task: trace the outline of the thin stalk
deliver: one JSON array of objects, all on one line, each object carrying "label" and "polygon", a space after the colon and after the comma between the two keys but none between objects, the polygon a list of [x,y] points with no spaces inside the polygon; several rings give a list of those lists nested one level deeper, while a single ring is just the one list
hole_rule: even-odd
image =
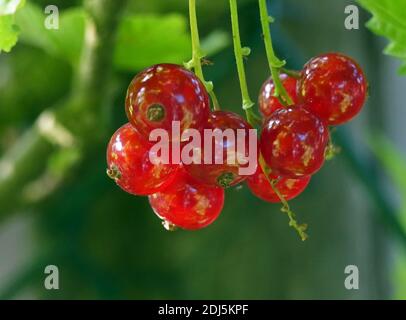
[{"label": "thin stalk", "polygon": [[293,101],[287,92],[282,83],[280,79],[280,69],[287,63],[284,61],[282,61],[276,57],[273,46],[271,34],[270,30],[269,25],[274,20],[269,16],[267,8],[266,0],[259,0],[260,17],[264,40],[267,58],[272,77],[275,87],[275,91],[274,95],[286,106],[293,105]]},{"label": "thin stalk", "polygon": [[280,72],[284,73],[289,76],[296,79],[300,79],[301,77],[301,72],[299,71],[297,71],[285,68],[281,68],[280,71]]},{"label": "thin stalk", "polygon": [[288,202],[281,193],[276,186],[277,180],[273,180],[269,178],[271,170],[266,164],[261,154],[260,156],[259,163],[266,178],[271,186],[273,190],[280,200],[282,204],[281,211],[287,214],[289,219],[289,225],[296,230],[302,241],[304,241],[309,237],[306,233],[307,225],[305,224],[299,224],[297,220],[293,211],[291,210]]},{"label": "thin stalk", "polygon": [[210,96],[212,101],[214,110],[218,110],[220,109],[218,100],[214,92],[213,87],[213,83],[205,80],[202,68],[201,59],[205,57],[201,49],[200,40],[197,21],[196,6],[196,0],[189,0],[189,12],[190,26],[192,46],[192,60],[185,65],[189,68],[194,68],[193,69],[197,77],[201,80]]},{"label": "thin stalk", "polygon": [[238,74],[239,80],[242,99],[242,107],[245,111],[247,120],[250,124],[254,126],[260,122],[260,118],[253,112],[252,107],[254,106],[254,102],[251,99],[249,94],[244,65],[244,57],[247,57],[250,53],[250,49],[246,47],[243,48],[241,44],[241,40],[239,28],[237,0],[230,0],[230,6],[232,29],[233,39],[234,51]]}]

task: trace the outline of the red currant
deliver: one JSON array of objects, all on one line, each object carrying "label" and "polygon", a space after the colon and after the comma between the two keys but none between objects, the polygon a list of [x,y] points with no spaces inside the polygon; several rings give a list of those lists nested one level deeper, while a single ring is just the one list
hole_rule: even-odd
[{"label": "red currant", "polygon": [[[234,113],[225,111],[216,111],[210,114],[209,119],[204,129],[217,130],[226,137],[220,140],[212,139],[211,144],[211,150],[206,150],[203,146],[199,151],[199,165],[195,162],[190,164],[185,165],[185,168],[192,177],[205,184],[219,186],[224,188],[236,185],[244,180],[247,177],[239,174],[239,168],[247,166],[242,159],[248,159],[250,154],[249,131],[252,127],[240,116]],[[237,129],[244,134],[241,139],[243,138],[244,150],[239,150],[238,146],[238,136]],[[212,164],[208,164],[205,158],[209,158]],[[228,139],[227,131],[233,139]],[[223,164],[215,164],[216,160]],[[222,152],[215,152],[218,150]]]},{"label": "red currant", "polygon": [[335,53],[329,53],[311,59],[305,66],[302,72],[302,77],[299,84],[299,94],[302,101],[307,109],[330,125],[338,125],[349,121],[358,114],[366,101],[367,89],[367,82],[364,73],[358,64],[352,59],[346,56]]},{"label": "red currant", "polygon": [[[259,99],[259,107],[262,115],[266,118],[270,116],[274,112],[279,109],[284,108],[284,105],[280,102],[278,98],[274,96],[274,89],[275,91],[274,83],[271,76],[263,85],[260,92]],[[297,103],[297,79],[296,79],[285,74],[281,74],[280,77],[282,84],[285,88],[287,92],[292,99],[295,104]]]},{"label": "red currant", "polygon": [[156,214],[165,221],[165,224],[173,225],[188,230],[195,230],[203,228],[214,222],[220,214],[224,204],[224,189],[217,187],[213,187],[202,184],[193,179],[185,171],[180,171],[175,180],[169,187],[162,191],[149,196],[151,206]]},{"label": "red currant", "polygon": [[180,121],[180,133],[189,128],[200,129],[208,118],[210,106],[208,95],[203,84],[193,73],[180,66],[171,64],[161,64],[150,67],[138,74],[132,81],[128,89],[126,100],[126,110],[127,116],[130,122],[143,136],[148,138],[151,131],[157,128],[166,129],[170,137],[172,137],[172,125],[173,121]]},{"label": "red currant", "polygon": [[[258,166],[255,174],[248,177],[247,181],[247,185],[254,195],[265,201],[273,203],[282,202],[278,196],[273,189],[260,166]],[[274,185],[286,201],[290,200],[296,197],[303,192],[309,183],[311,178],[310,176],[305,176],[301,178],[296,179],[292,179],[283,177],[278,177],[270,173],[269,177],[271,180],[275,180],[278,182]]]},{"label": "red currant", "polygon": [[108,175],[115,180],[118,185],[126,192],[137,195],[148,195],[159,191],[169,185],[174,179],[179,166],[170,164],[153,164],[150,160],[149,153],[152,145],[143,138],[130,124],[126,124],[116,131],[110,141],[107,150]]},{"label": "red currant", "polygon": [[260,143],[260,149],[265,161],[275,175],[291,178],[296,178],[313,174],[321,168],[325,158],[324,156],[329,137],[327,127],[315,116],[301,107],[295,105],[293,108],[285,109],[281,109],[275,112],[269,117],[265,123],[261,134]]}]

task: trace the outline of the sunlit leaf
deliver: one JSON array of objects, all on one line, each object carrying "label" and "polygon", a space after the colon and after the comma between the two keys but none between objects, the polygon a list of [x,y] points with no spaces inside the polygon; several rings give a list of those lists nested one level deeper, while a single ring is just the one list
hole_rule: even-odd
[{"label": "sunlit leaf", "polygon": [[406,1],[396,0],[357,0],[362,6],[373,14],[371,20],[367,23],[367,27],[376,34],[386,37],[390,42],[384,53],[398,58],[402,61],[402,65],[399,71],[402,75],[406,75]]},{"label": "sunlit leaf", "polygon": [[19,30],[18,26],[15,23],[15,15],[17,11],[25,4],[25,0],[0,0],[0,53],[3,51],[10,52],[13,46],[14,47],[18,40]]}]

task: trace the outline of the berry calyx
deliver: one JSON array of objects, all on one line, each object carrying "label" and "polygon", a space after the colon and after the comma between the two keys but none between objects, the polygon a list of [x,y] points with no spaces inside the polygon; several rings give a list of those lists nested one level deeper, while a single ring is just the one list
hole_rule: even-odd
[{"label": "berry calyx", "polygon": [[147,119],[152,122],[158,122],[162,121],[165,117],[165,110],[163,106],[159,104],[154,104],[150,106],[149,106],[147,110]]},{"label": "berry calyx", "polygon": [[233,184],[233,183],[236,178],[235,174],[232,172],[223,172],[217,179],[217,184],[222,187],[224,188],[228,188],[229,186]]},{"label": "berry calyx", "polygon": [[302,193],[306,188],[310,181],[311,177],[307,176],[300,178],[296,179],[292,179],[284,177],[279,177],[273,174],[269,174],[269,180],[265,175],[263,171],[259,165],[255,174],[247,178],[247,184],[252,193],[259,198],[265,201],[273,203],[277,203],[282,202],[279,196],[275,191],[273,187],[270,184],[268,180],[275,181],[275,186],[284,199],[284,200],[288,201],[296,197]]},{"label": "berry calyx", "polygon": [[297,178],[313,174],[319,170],[324,162],[325,150],[329,139],[328,130],[322,121],[299,105],[288,109],[281,109],[276,111],[268,118],[263,127],[260,140],[260,149],[266,163],[275,175],[290,178]]},{"label": "berry calyx", "polygon": [[[258,98],[260,111],[264,118],[266,118],[272,115],[272,113],[282,108],[287,108],[280,101],[277,97],[274,96],[275,92],[275,86],[271,76],[263,85],[260,91],[259,100]],[[280,74],[281,83],[285,87],[286,91],[291,98],[295,105],[298,101],[297,92],[297,79],[286,74]]]},{"label": "berry calyx", "polygon": [[180,171],[175,180],[171,185],[164,190],[149,196],[149,202],[156,215],[163,220],[164,226],[177,227],[188,230],[195,230],[204,228],[213,223],[218,217],[222,210],[224,203],[224,189],[217,187],[212,187],[198,182],[192,178],[184,171]]},{"label": "berry calyx", "polygon": [[153,164],[150,160],[150,150],[152,145],[145,140],[130,124],[126,124],[117,130],[112,137],[107,148],[107,162],[108,166],[107,173],[110,178],[114,179],[117,184],[126,192],[136,195],[149,195],[161,190],[170,184],[174,179],[178,170],[179,166],[170,164]]},{"label": "berry calyx", "polygon": [[351,58],[341,54],[335,53],[329,53],[312,58],[304,67],[299,84],[299,98],[306,108],[329,125],[339,125],[347,122],[356,116],[360,111],[366,101],[367,91],[367,80],[360,66]]},{"label": "berry calyx", "polygon": [[173,121],[179,121],[181,134],[187,129],[193,128],[199,130],[208,119],[210,104],[208,95],[203,84],[193,73],[178,65],[170,64],[158,64],[146,69],[137,75],[132,81],[128,88],[126,100],[126,111],[129,121],[138,131],[143,136],[148,139],[152,130],[159,128],[167,130],[171,139],[172,136],[172,125]]},{"label": "berry calyx", "polygon": [[[211,142],[206,145],[206,141],[199,150],[199,161],[184,165],[187,172],[194,178],[200,182],[210,185],[225,188],[236,185],[246,179],[246,176],[239,174],[239,168],[248,166],[243,160],[249,159],[251,146],[249,137],[251,126],[240,116],[234,113],[226,111],[215,111],[210,114],[209,119],[203,130],[208,130],[214,133]],[[239,150],[238,139],[242,139],[243,150]],[[214,139],[217,131],[220,135],[221,139]],[[216,164],[216,162],[221,162],[221,164]]]}]

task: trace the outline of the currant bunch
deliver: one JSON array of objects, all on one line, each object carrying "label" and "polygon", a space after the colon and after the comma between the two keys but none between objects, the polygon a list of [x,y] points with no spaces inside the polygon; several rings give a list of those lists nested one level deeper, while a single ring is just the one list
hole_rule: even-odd
[{"label": "currant bunch", "polygon": [[[224,189],[244,181],[255,196],[267,202],[283,203],[296,197],[306,189],[312,177],[323,165],[330,140],[329,126],[346,123],[358,114],[366,100],[367,84],[363,71],[354,60],[341,54],[331,53],[312,58],[301,71],[281,75],[277,84],[271,78],[263,84],[259,96],[259,107],[263,120],[260,137],[252,142],[253,126],[237,114],[227,111],[210,111],[209,95],[204,84],[193,73],[181,66],[170,64],[159,64],[142,71],[132,80],[127,92],[125,108],[129,122],[115,132],[107,148],[107,173],[124,191],[136,195],[148,196],[151,207],[167,229],[171,230],[177,227],[188,230],[201,229],[211,224],[220,216],[224,203]],[[168,134],[168,146],[159,151],[151,140],[151,134],[156,129],[164,129]],[[255,169],[249,174],[241,174],[241,169],[247,167],[253,159]],[[281,99],[281,85],[293,104],[286,105],[286,99]],[[169,162],[159,161],[159,153],[170,153]],[[179,161],[174,161],[175,139],[181,156]],[[192,139],[178,141],[184,132]],[[173,124],[176,120],[181,125],[175,133]],[[200,137],[197,144],[193,138],[196,134]],[[296,224],[296,228],[302,232],[304,227]],[[206,133],[211,135],[208,143]]]},{"label": "currant bunch", "polygon": [[[217,185],[230,184],[243,178],[236,175],[236,170],[232,167],[217,168],[215,172],[209,175],[213,180],[196,179],[185,170],[185,166],[180,162],[174,161],[172,155],[172,145],[160,151],[170,153],[169,163],[156,161],[159,157],[150,138],[154,129],[162,129],[166,131],[171,142],[189,130],[194,129],[201,133],[204,128],[211,128],[215,126],[223,128],[228,124],[233,125],[235,129],[251,127],[243,119],[233,114],[210,113],[210,105],[207,91],[201,81],[190,71],[180,66],[171,64],[160,64],[148,68],[135,76],[128,88],[125,105],[125,109],[129,122],[117,130],[112,137],[107,148],[107,174],[125,191],[133,195],[148,196],[152,208],[168,230],[178,227],[188,230],[194,230],[206,227],[217,219],[224,205],[224,189]],[[173,131],[173,122],[180,123],[178,135]],[[182,141],[178,141],[181,147],[185,147]],[[204,150],[200,149],[202,155]]]},{"label": "currant bunch", "polygon": [[267,177],[260,168],[253,176],[248,178],[248,185],[252,192],[260,198],[266,201],[273,202],[279,200],[275,190],[279,190],[279,194],[287,200],[291,199],[302,193],[310,181],[310,177],[320,169],[325,161],[326,151],[330,138],[328,126],[343,124],[354,118],[361,110],[366,100],[367,92],[367,83],[365,75],[360,67],[353,59],[338,53],[329,53],[312,58],[296,76],[284,74],[280,74],[280,82],[293,102],[293,105],[285,106],[275,95],[276,85],[272,79],[267,80],[263,85],[259,97],[259,107],[264,119],[260,141],[260,150],[266,166],[271,172]]}]

